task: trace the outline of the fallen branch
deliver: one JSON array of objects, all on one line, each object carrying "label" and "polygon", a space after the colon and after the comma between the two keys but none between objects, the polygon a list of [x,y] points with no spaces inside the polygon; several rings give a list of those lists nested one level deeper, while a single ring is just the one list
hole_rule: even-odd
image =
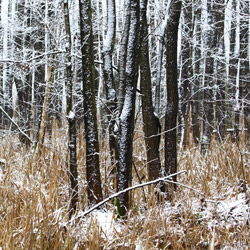
[{"label": "fallen branch", "polygon": [[171,182],[169,179],[173,177],[174,176],[182,174],[188,172],[185,170],[183,170],[165,177],[160,178],[152,181],[136,185],[125,189],[119,192],[112,195],[95,205],[93,207],[77,216],[71,219],[67,224],[69,223],[73,223],[76,220],[84,217],[96,209],[100,207],[109,201],[117,197],[122,194],[130,191],[135,189],[150,185],[155,184],[156,184],[159,182],[163,182],[168,181],[166,182]]}]

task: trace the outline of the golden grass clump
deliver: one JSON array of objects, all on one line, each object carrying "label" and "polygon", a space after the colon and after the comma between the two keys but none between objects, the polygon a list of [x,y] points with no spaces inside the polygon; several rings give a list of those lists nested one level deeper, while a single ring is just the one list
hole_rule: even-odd
[{"label": "golden grass clump", "polygon": [[[30,149],[26,149],[20,143],[17,137],[11,134],[0,137],[0,158],[5,160],[6,164],[0,166],[0,249],[12,250],[27,249],[53,249],[57,250],[66,249],[70,250],[95,249],[191,249],[247,249],[250,245],[250,187],[249,150],[247,146],[234,143],[227,141],[223,144],[214,141],[205,154],[201,154],[199,147],[190,147],[184,150],[179,149],[178,163],[179,170],[185,169],[188,173],[178,176],[178,181],[185,186],[192,187],[194,191],[183,186],[178,186],[172,201],[159,202],[155,197],[153,192],[148,193],[148,188],[134,190],[132,196],[134,201],[125,221],[116,217],[112,203],[106,204],[105,211],[95,211],[84,218],[68,223],[69,189],[67,163],[67,141],[65,137],[65,130],[57,128],[52,134],[52,138],[47,137],[46,146],[39,156]],[[133,170],[133,184],[139,183],[138,174],[142,181],[146,182],[146,158],[142,132],[138,127],[135,136],[134,161],[137,171]],[[113,179],[109,176],[111,168],[107,143],[100,142],[100,158],[105,196],[115,193]],[[87,209],[85,170],[83,142],[81,134],[78,141],[79,148],[78,152],[80,204],[78,214]]]}]

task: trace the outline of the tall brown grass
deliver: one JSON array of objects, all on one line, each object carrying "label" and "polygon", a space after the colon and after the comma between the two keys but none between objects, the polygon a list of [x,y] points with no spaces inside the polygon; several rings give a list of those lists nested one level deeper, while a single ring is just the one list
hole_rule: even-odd
[{"label": "tall brown grass", "polygon": [[[195,189],[201,193],[179,186],[171,202],[160,202],[156,200],[153,192],[149,193],[147,188],[133,190],[133,204],[126,220],[117,219],[114,212],[114,218],[110,232],[105,231],[98,222],[94,214],[70,224],[68,221],[69,191],[67,164],[67,144],[64,130],[56,128],[51,138],[46,140],[46,146],[39,156],[22,146],[15,135],[11,134],[0,137],[0,158],[6,159],[6,164],[1,166],[0,185],[0,249],[43,249],[137,249],[161,249],[247,249],[250,245],[249,206],[250,160],[248,149],[245,145],[238,145],[228,140],[223,144],[214,141],[206,153],[201,156],[199,147],[192,146],[185,150],[179,150],[178,163],[179,170],[185,169],[188,173],[178,177],[179,182]],[[135,136],[134,161],[137,171],[142,181],[146,181],[146,163],[145,148],[141,130],[137,129]],[[79,135],[78,145],[79,181],[80,202],[79,211],[89,208],[86,197],[86,186],[84,160],[84,155],[82,135]],[[106,197],[114,192],[112,183],[113,179],[109,174],[111,170],[107,144],[104,140],[101,144],[100,156],[104,190]],[[225,214],[220,206],[228,201],[237,199],[241,202],[232,207]],[[133,184],[138,183],[138,176],[133,172]],[[114,211],[111,203],[106,205],[107,210]],[[234,214],[236,210],[241,212]]]}]

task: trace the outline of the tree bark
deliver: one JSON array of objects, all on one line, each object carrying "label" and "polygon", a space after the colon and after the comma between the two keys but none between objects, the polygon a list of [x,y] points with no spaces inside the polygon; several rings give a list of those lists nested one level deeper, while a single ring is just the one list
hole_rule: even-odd
[{"label": "tree bark", "polygon": [[195,21],[194,19],[195,30],[194,35],[195,33],[195,41],[196,45],[194,49],[194,78],[193,85],[191,89],[192,93],[191,98],[191,103],[192,123],[193,137],[195,145],[198,145],[200,142],[200,135],[201,127],[200,129],[201,121],[201,116],[202,118],[201,109],[202,94],[201,87],[201,74],[200,70],[201,58],[201,50],[200,46],[201,42],[201,17],[200,0],[195,0],[194,3],[194,8],[195,16],[194,14]]},{"label": "tree bark", "polygon": [[[17,65],[15,74],[13,76],[16,85],[17,93],[17,100],[19,113],[18,122],[19,127],[21,128],[26,135],[30,136],[31,125],[32,111],[31,107],[32,91],[32,76],[30,67],[21,63]],[[16,16],[21,19],[19,24],[22,25],[29,28],[29,29],[21,31],[16,30],[15,32],[13,29],[13,39],[15,40],[15,44],[12,45],[12,49],[19,48],[15,50],[20,53],[20,57],[25,60],[26,56],[30,54],[29,52],[31,37],[31,32],[28,31],[31,27],[31,20],[30,16],[32,11],[28,5],[25,9],[24,2],[16,5],[14,16]],[[26,139],[28,138],[21,133],[20,133],[19,137],[21,142],[28,147],[30,146],[30,140]],[[20,74],[16,74],[17,71]],[[24,16],[26,17],[24,20]]]},{"label": "tree bark", "polygon": [[225,55],[224,41],[223,37],[224,31],[224,24],[225,10],[223,9],[224,5],[224,0],[218,0],[214,8],[216,12],[215,13],[215,28],[216,50],[217,57],[216,64],[216,68],[215,73],[216,71],[215,79],[216,77],[215,100],[216,98],[215,107],[215,125],[220,138],[220,139],[224,140],[225,130],[226,107],[225,98],[225,89],[226,83],[224,79],[225,79],[225,72],[226,72],[224,64],[220,58],[223,58],[223,55]]},{"label": "tree bark", "polygon": [[[35,68],[34,85],[34,96],[33,111],[34,133],[34,139],[37,143],[39,139],[39,133],[41,122],[42,116],[42,112],[44,100],[45,90],[45,62],[41,61],[37,64]],[[32,37],[33,49],[35,53],[35,56],[42,55],[45,51],[45,28],[40,24],[38,20],[36,20],[35,13],[33,10],[31,14],[32,18],[31,22],[39,28],[34,31]],[[38,4],[41,9],[44,14],[45,12],[45,7],[44,3],[40,3]]]},{"label": "tree bark", "polygon": [[103,56],[103,67],[105,86],[106,94],[108,103],[107,104],[107,111],[108,119],[109,127],[108,125],[109,135],[109,144],[111,164],[114,168],[118,159],[118,148],[115,131],[116,115],[115,113],[117,109],[117,103],[116,90],[113,72],[112,62],[113,56],[112,56],[114,48],[115,42],[116,25],[115,0],[107,0],[107,12],[108,24],[106,38],[104,41]]},{"label": "tree bark", "polygon": [[72,45],[71,38],[70,19],[69,14],[68,0],[64,1],[64,17],[66,37],[66,43],[65,50],[66,48],[65,63],[66,83],[67,99],[66,99],[68,127],[68,140],[69,162],[70,188],[70,205],[69,212],[71,217],[77,208],[78,198],[78,181],[77,158],[76,125],[76,118],[74,106],[73,85],[73,81],[71,53],[71,49]]},{"label": "tree bark", "polygon": [[217,43],[215,35],[215,26],[214,28],[215,19],[213,1],[209,0],[207,2],[207,13],[208,17],[207,20],[208,24],[208,28],[204,31],[205,55],[205,71],[204,90],[203,110],[204,108],[203,119],[203,127],[202,148],[202,152],[206,152],[207,149],[210,144],[211,140],[211,136],[214,128],[214,100],[215,102],[214,94],[214,90],[215,82],[213,72],[214,74],[214,54]]},{"label": "tree bark", "polygon": [[238,61],[238,57],[236,49],[236,21],[237,17],[236,16],[236,0],[232,0],[232,12],[231,22],[230,37],[230,44],[229,65],[229,69],[228,84],[226,92],[227,96],[227,100],[234,100],[232,101],[228,101],[227,110],[228,110],[227,114],[228,116],[227,123],[227,127],[234,130],[233,141],[238,137],[239,113],[239,109],[237,112],[236,108],[238,106],[236,103],[236,89],[237,75]]},{"label": "tree bark", "polygon": [[93,42],[92,17],[91,0],[79,0],[80,14],[80,29],[82,60],[82,73],[83,87],[84,109],[84,124],[85,128],[86,152],[86,166],[88,189],[88,199],[91,205],[94,205],[98,203],[103,199],[101,181],[99,161],[99,146],[98,139],[97,120],[96,115],[95,82],[95,74]]},{"label": "tree bark", "polygon": [[[165,174],[167,175],[172,174],[177,172],[177,139],[176,128],[177,124],[178,102],[178,90],[177,53],[178,33],[179,21],[181,9],[182,1],[174,1],[170,7],[168,24],[166,31],[167,40],[166,45],[166,68],[167,90],[167,102],[165,118],[165,132],[166,130],[165,139]],[[172,178],[176,182],[176,176]]]},{"label": "tree bark", "polygon": [[140,9],[140,17],[141,29],[140,36],[141,40],[140,44],[142,44],[140,60],[141,91],[142,93],[142,107],[143,123],[143,127],[145,139],[147,158],[148,181],[154,180],[161,177],[161,164],[159,151],[160,141],[161,135],[160,137],[161,128],[160,123],[158,117],[154,114],[154,110],[152,100],[152,95],[151,72],[149,58],[148,34],[147,19],[146,13],[148,0],[141,0]]},{"label": "tree bark", "polygon": [[[4,109],[11,118],[13,116],[12,95],[12,81],[10,77],[9,71],[6,63],[3,64],[1,79],[2,77],[3,91],[3,103]],[[7,59],[10,55],[9,56],[8,43],[8,37],[10,32],[8,28],[9,10],[9,1],[5,0],[2,0],[2,6],[1,15],[2,37],[3,41],[2,48],[2,57],[3,59]],[[11,123],[9,121],[6,117],[3,117],[3,128],[7,130],[8,129],[9,129]]]},{"label": "tree bark", "polygon": [[118,114],[120,115],[122,111],[123,106],[125,97],[126,75],[126,69],[127,49],[128,43],[130,24],[130,1],[126,1],[124,5],[126,9],[125,12],[124,24],[122,33],[120,46],[119,53],[119,63],[118,61],[119,77],[118,96]]},{"label": "tree bark", "polygon": [[[249,46],[249,1],[245,0],[241,0],[243,1],[240,1],[240,56],[239,54],[240,59],[239,84],[239,98],[241,105],[240,104],[242,111],[243,109],[244,120],[242,128],[243,129],[242,134],[242,138],[246,133],[249,140],[250,136],[250,102],[249,104],[250,96],[250,86],[249,78],[250,74],[249,67],[249,60],[248,56]],[[244,130],[248,130],[245,134]]]},{"label": "tree bark", "polygon": [[192,48],[193,50],[192,43],[193,26],[192,7],[192,1],[188,0],[190,1],[185,1],[185,6],[183,3],[183,16],[184,22],[182,30],[182,46],[181,51],[182,49],[181,56],[182,63],[181,70],[182,68],[181,75],[181,84],[180,88],[181,106],[181,111],[183,119],[183,145],[185,149],[189,145],[190,129],[190,121],[189,117],[190,113],[191,85],[191,78],[193,74],[192,61]]},{"label": "tree bark", "polygon": [[[119,149],[119,163],[117,185],[117,192],[121,191],[127,188],[132,181],[132,163],[133,141],[134,123],[135,107],[136,89],[138,77],[138,64],[139,46],[138,42],[139,24],[139,0],[130,0],[130,27],[129,32],[127,52],[126,67],[126,88],[124,104],[122,110],[120,118],[120,126]],[[130,206],[129,195],[128,193],[124,193],[119,196],[121,207],[120,215],[124,215]]]},{"label": "tree bark", "polygon": [[46,83],[44,98],[42,110],[41,119],[38,136],[38,154],[40,154],[40,149],[42,148],[42,144],[44,144],[45,137],[47,124],[48,120],[48,115],[47,113],[49,105],[49,98],[51,93],[51,89],[54,83],[54,76],[53,78],[55,67],[52,62],[53,60],[53,56],[52,54],[50,58],[51,64],[48,70],[48,79]]}]

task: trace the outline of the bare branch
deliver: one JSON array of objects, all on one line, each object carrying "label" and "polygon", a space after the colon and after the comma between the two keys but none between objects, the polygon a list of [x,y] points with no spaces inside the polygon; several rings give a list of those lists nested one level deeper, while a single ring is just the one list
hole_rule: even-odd
[{"label": "bare branch", "polygon": [[0,109],[3,113],[10,121],[13,125],[15,125],[22,135],[25,136],[33,145],[33,142],[29,136],[24,132],[22,130],[18,125],[8,114],[0,105]]},{"label": "bare branch", "polygon": [[158,183],[168,181],[166,182],[171,182],[169,179],[173,177],[174,176],[182,174],[188,172],[185,170],[183,170],[165,177],[160,178],[155,180],[140,184],[127,188],[121,191],[110,196],[97,204],[88,210],[84,212],[78,216],[75,217],[70,220],[69,221],[67,224],[69,223],[73,223],[75,220],[80,219],[84,217],[96,209],[100,207],[109,201],[117,197],[122,194],[138,188],[142,188],[142,187]]},{"label": "bare branch", "polygon": [[18,63],[16,64],[25,63],[29,63],[35,60],[36,60],[46,57],[44,56],[59,54],[65,53],[65,51],[63,50],[59,50],[57,51],[51,51],[44,53],[41,54],[34,57],[28,58],[25,60],[20,60],[4,59],[0,59],[0,63]]}]

